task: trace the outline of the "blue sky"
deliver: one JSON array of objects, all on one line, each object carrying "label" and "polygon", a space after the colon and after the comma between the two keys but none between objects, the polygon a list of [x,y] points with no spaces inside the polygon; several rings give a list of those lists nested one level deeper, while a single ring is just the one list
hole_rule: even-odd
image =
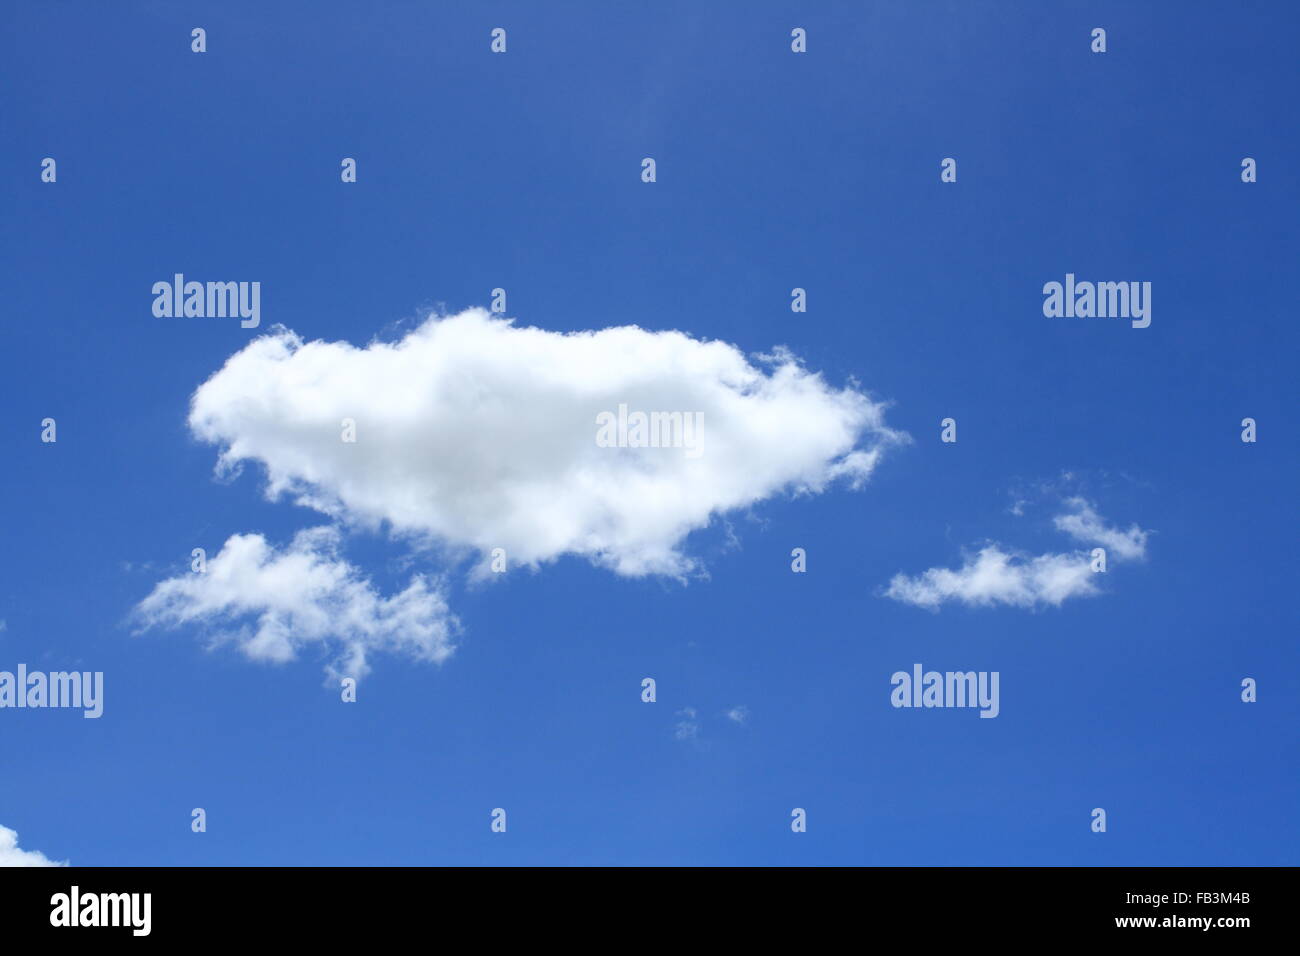
[{"label": "blue sky", "polygon": [[[17,831],[24,849],[78,865],[775,864],[1296,865],[1297,841],[1294,296],[1297,10],[1282,2],[1239,10],[1208,3],[568,4],[392,4],[373,5],[153,4],[9,4],[2,13],[0,193],[7,315],[0,359],[5,547],[0,558],[0,668],[104,671],[104,717],[67,710],[0,710],[0,825]],[[348,529],[341,552],[386,596],[418,572],[439,576],[462,632],[442,665],[377,653],[354,704],[343,704],[312,648],[279,665],[206,644],[218,626],[137,629],[132,611],[162,580],[187,574],[191,550],[255,532],[277,547],[330,519],[289,499],[267,501],[261,466],[215,481],[218,447],[196,439],[185,421],[194,390],[278,322],[308,341],[395,341],[429,314],[484,306],[499,286],[517,323],[559,333],[632,325],[729,343],[747,355],[786,346],[833,389],[860,389],[911,442],[890,444],[863,487],[768,495],[687,535],[679,546],[708,576],[623,575],[571,553],[477,583],[468,564],[384,530]],[[1097,593],[1046,606],[917,607],[885,595],[893,576],[953,567],[989,540],[1037,556],[1079,547],[1052,524],[1071,497],[1084,497],[1112,528],[1147,531],[1143,559],[1111,565]],[[914,665],[1001,673],[1001,714],[890,707],[890,675]],[[1041,287],[1065,277],[1152,282],[1152,323],[1044,317]],[[151,286],[179,272],[201,280],[260,280],[262,322],[153,316]],[[508,53],[488,51],[490,29],[508,30]],[[340,158],[357,158],[358,182],[340,183]],[[489,832],[492,808],[508,809],[508,833]],[[807,29],[808,53],[790,52],[791,28]],[[942,158],[957,158],[958,182],[939,182]],[[940,442],[940,419],[957,419],[958,442]],[[1258,160],[1258,183],[1240,181],[1242,157]],[[57,159],[58,182],[40,182],[41,158]],[[1239,700],[1242,678],[1258,680],[1258,703]],[[191,833],[191,808],[207,809],[208,832]],[[791,288],[807,289],[808,312],[790,311]],[[1240,441],[1242,417],[1258,421],[1258,442]],[[1092,808],[1107,809],[1107,833],[1090,832]],[[790,832],[793,807],[807,809],[807,833]],[[793,547],[807,549],[808,572],[791,573]],[[207,53],[190,52],[194,26],[207,29]],[[1105,55],[1088,49],[1096,26],[1108,30]],[[43,418],[57,419],[57,443],[40,442]],[[640,181],[644,156],[657,159],[657,182]],[[644,676],[657,680],[657,702],[640,701]],[[526,449],[505,446],[505,460],[527,468]],[[675,733],[689,707],[696,735]]]}]

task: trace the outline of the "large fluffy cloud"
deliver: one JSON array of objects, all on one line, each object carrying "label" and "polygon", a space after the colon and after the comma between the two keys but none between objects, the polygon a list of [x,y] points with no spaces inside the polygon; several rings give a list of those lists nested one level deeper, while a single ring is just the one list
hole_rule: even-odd
[{"label": "large fluffy cloud", "polygon": [[[250,343],[195,392],[188,422],[195,435],[221,447],[220,465],[228,470],[250,460],[265,466],[268,496],[286,495],[346,523],[384,525],[398,533],[485,554],[503,547],[511,563],[537,564],[565,554],[578,554],[625,575],[686,575],[695,565],[682,551],[683,538],[719,514],[748,506],[781,491],[818,492],[836,478],[860,485],[873,471],[884,446],[902,437],[884,425],[883,407],[854,388],[833,389],[784,350],[750,361],[732,345],[632,327],[566,334],[521,327],[476,308],[448,317],[433,317],[396,342],[357,347],[342,342],[306,341],[281,328]],[[596,442],[598,414],[616,412],[621,404],[634,411],[703,413],[698,456],[666,447],[602,447]],[[344,419],[355,421],[355,443],[341,440]]]},{"label": "large fluffy cloud", "polygon": [[18,834],[13,830],[0,825],[0,867],[50,867],[65,866],[67,862],[58,862],[50,860],[38,851],[27,851],[18,847]]},{"label": "large fluffy cloud", "polygon": [[[1100,594],[1090,552],[1082,550],[1033,556],[992,543],[966,558],[959,569],[931,568],[916,576],[896,574],[885,594],[900,601],[933,610],[948,602],[977,606],[1007,605],[1024,608],[1059,605],[1069,598],[1092,596]],[[1106,548],[1108,561],[1130,561],[1145,558],[1147,534],[1136,525],[1123,532],[1106,524],[1090,502],[1077,496],[1065,500],[1066,510],[1054,518],[1055,527],[1079,541]]]},{"label": "large fluffy cloud", "polygon": [[421,575],[414,576],[404,590],[390,597],[381,596],[371,583],[337,553],[339,535],[335,528],[317,528],[299,533],[287,547],[277,551],[259,534],[232,535],[202,573],[188,572],[160,583],[135,610],[145,627],[199,623],[215,628],[218,638],[235,642],[249,658],[274,662],[290,661],[305,647],[319,647],[328,657],[328,674],[361,677],[368,671],[368,655],[383,650],[438,664],[452,653],[456,621],[449,613],[441,589]]}]

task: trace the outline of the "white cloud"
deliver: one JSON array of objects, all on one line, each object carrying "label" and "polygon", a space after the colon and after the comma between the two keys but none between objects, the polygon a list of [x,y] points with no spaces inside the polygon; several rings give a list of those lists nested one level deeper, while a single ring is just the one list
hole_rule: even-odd
[{"label": "white cloud", "polygon": [[319,646],[330,656],[326,672],[332,676],[365,676],[369,654],[378,651],[401,653],[419,660],[439,663],[452,654],[457,623],[448,610],[441,588],[421,575],[413,576],[404,591],[385,599],[355,567],[338,556],[338,530],[325,527],[300,532],[286,549],[276,551],[261,534],[233,534],[216,556],[208,560],[205,573],[188,572],[159,583],[135,610],[145,627],[202,623],[218,627],[220,640],[233,641],[249,658],[274,662],[292,661],[303,647]]},{"label": "white cloud", "polygon": [[[894,575],[885,596],[918,606],[936,610],[942,603],[955,602],[975,606],[1007,605],[1018,607],[1058,606],[1069,598],[1099,595],[1098,576],[1092,569],[1090,552],[1048,553],[1032,557],[992,542],[966,558],[960,569],[932,568],[916,576]],[[1147,533],[1134,525],[1127,533],[1108,527],[1089,502],[1076,496],[1064,502],[1070,510],[1054,518],[1055,526],[1076,539],[1105,547],[1109,560],[1124,561],[1144,558]]]},{"label": "white cloud", "polygon": [[1021,607],[1031,607],[1041,604],[1058,605],[1070,597],[1098,594],[1087,556],[1082,554],[1046,554],[1031,558],[1007,552],[994,543],[983,548],[958,569],[932,568],[915,577],[898,574],[891,581],[886,595],[897,600],[923,607],[936,608],[943,603],[952,601],[978,606],[1004,604]]},{"label": "white cloud", "polygon": [[695,708],[688,706],[677,712],[676,716],[679,718],[675,726],[674,737],[679,740],[693,739],[698,737],[700,726]]},{"label": "white cloud", "polygon": [[1108,527],[1089,502],[1080,497],[1072,497],[1064,503],[1073,510],[1055,518],[1055,527],[1086,543],[1099,545],[1107,550],[1108,555],[1120,560],[1137,560],[1145,557],[1147,533],[1134,524],[1125,532]]},{"label": "white cloud", "polygon": [[725,716],[729,719],[738,724],[743,725],[748,721],[749,715],[749,708],[744,705],[738,705],[725,712]]},{"label": "white cloud", "polygon": [[[229,470],[251,460],[266,466],[268,497],[284,495],[346,523],[387,526],[398,534],[486,554],[504,547],[512,567],[577,554],[624,575],[687,575],[698,567],[682,550],[683,538],[725,512],[745,508],[782,491],[818,493],[837,478],[857,487],[869,477],[886,445],[906,438],[884,425],[883,407],[853,387],[833,389],[784,350],[749,361],[735,346],[630,326],[567,334],[527,328],[474,308],[450,317],[432,317],[399,341],[358,348],[344,342],[309,342],[282,328],[251,342],[195,392],[188,423],[196,436],[221,447],[220,468]],[[596,445],[596,416],[622,404],[634,411],[703,412],[702,455],[690,458],[679,448],[609,448]],[[342,419],[356,420],[357,442],[340,441]]]},{"label": "white cloud", "polygon": [[0,867],[52,867],[67,866],[66,861],[62,862],[52,861],[38,851],[28,851],[18,848],[18,835],[16,831],[0,825]]}]

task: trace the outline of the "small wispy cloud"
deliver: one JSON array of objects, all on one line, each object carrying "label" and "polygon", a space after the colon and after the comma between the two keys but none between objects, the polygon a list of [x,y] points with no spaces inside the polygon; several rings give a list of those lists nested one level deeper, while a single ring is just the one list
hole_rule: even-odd
[{"label": "small wispy cloud", "polygon": [[1145,557],[1148,533],[1134,524],[1125,532],[1108,526],[1095,510],[1091,503],[1080,497],[1072,497],[1065,502],[1070,511],[1057,516],[1054,520],[1056,527],[1082,542],[1101,546],[1112,556],[1121,560],[1138,560]]},{"label": "small wispy cloud", "polygon": [[[959,569],[934,567],[914,576],[896,574],[884,594],[895,600],[936,611],[944,602],[986,607],[1002,605],[1024,608],[1059,605],[1071,598],[1101,594],[1091,554],[1086,550],[1032,555],[991,542],[965,558]],[[1078,496],[1064,500],[1066,511],[1054,517],[1054,527],[1078,541],[1106,549],[1108,560],[1131,561],[1145,559],[1148,533],[1134,524],[1126,532],[1107,525],[1090,502]]]},{"label": "small wispy cloud", "polygon": [[678,740],[686,740],[698,737],[700,726],[697,709],[688,706],[676,712],[678,719],[674,731],[674,738]]},{"label": "small wispy cloud", "polygon": [[736,724],[743,725],[747,723],[750,713],[749,708],[742,704],[733,707],[725,712],[725,716]]}]

